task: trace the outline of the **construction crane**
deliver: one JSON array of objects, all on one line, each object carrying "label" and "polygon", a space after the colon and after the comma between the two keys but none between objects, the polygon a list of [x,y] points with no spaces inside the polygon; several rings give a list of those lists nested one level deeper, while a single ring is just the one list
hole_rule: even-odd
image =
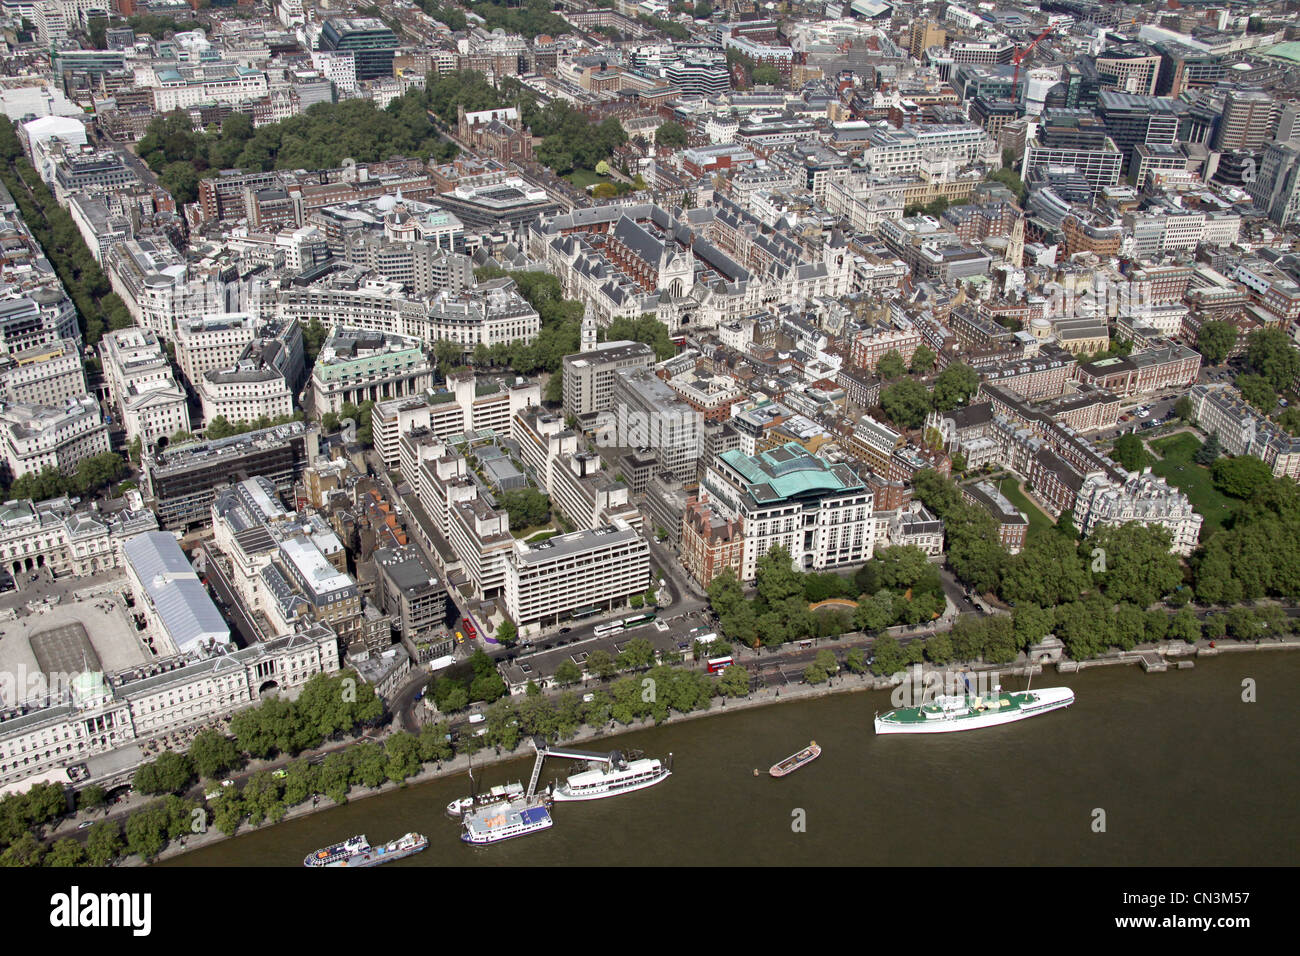
[{"label": "construction crane", "polygon": [[1015,66],[1015,70],[1013,78],[1013,95],[1018,83],[1018,79],[1021,63],[1034,49],[1039,43],[1055,30],[1056,24],[1048,26],[1028,47],[1023,50],[1019,50],[1013,57],[1013,62]]}]

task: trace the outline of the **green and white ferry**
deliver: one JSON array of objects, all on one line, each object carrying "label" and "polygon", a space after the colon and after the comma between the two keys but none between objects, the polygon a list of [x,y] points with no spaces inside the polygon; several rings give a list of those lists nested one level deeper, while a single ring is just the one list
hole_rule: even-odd
[{"label": "green and white ferry", "polygon": [[933,701],[918,707],[900,708],[874,717],[875,734],[944,733],[975,729],[1014,722],[1069,706],[1074,702],[1074,693],[1070,688],[1062,687],[1020,692],[1004,692],[996,686],[993,694],[984,696],[970,694],[937,696]]}]

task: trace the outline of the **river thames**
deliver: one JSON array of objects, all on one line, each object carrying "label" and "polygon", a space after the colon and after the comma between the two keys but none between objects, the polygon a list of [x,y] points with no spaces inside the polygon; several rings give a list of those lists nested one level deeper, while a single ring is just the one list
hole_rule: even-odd
[{"label": "river thames", "polygon": [[[299,866],[308,852],[361,832],[376,844],[415,829],[430,838],[428,850],[387,867],[527,865],[641,866],[886,865],[1294,865],[1300,862],[1300,746],[1298,740],[1300,653],[1266,651],[1199,660],[1194,669],[1147,675],[1136,667],[1101,667],[1062,677],[1049,670],[1034,679],[1035,686],[1071,686],[1078,698],[1071,708],[1009,725],[955,734],[875,737],[872,714],[891,708],[888,692],[860,692],[753,709],[582,743],[583,750],[640,749],[653,756],[674,755],[674,774],[659,786],[603,800],[555,805],[552,829],[492,846],[472,848],[459,842],[460,825],[444,815],[447,802],[470,791],[466,774],[421,784],[246,834],[167,861],[160,866]],[[767,767],[815,739],[823,748],[823,757],[780,781],[767,776]],[[480,787],[529,778],[531,756],[477,770]],[[577,770],[571,760],[547,759],[543,784]],[[1256,703],[1243,702],[1243,679],[1254,679]],[[1023,690],[1024,678],[1006,677],[1004,689]]]}]

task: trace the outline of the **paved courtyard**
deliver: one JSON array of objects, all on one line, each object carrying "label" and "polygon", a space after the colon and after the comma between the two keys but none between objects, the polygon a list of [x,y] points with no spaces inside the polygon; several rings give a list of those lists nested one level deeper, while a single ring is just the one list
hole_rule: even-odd
[{"label": "paved courtyard", "polygon": [[29,610],[24,605],[13,618],[14,608],[0,616],[0,700],[6,706],[28,699],[31,690],[41,690],[41,675],[78,673],[88,668],[113,673],[144,663],[152,656],[141,640],[123,602],[125,584],[81,579],[83,590],[63,589],[45,598],[57,602]]}]

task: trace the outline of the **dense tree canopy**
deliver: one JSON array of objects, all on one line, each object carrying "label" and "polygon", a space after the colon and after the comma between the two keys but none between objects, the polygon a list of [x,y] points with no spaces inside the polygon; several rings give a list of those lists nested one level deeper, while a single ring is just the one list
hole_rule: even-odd
[{"label": "dense tree canopy", "polygon": [[367,163],[398,156],[444,161],[456,155],[456,147],[440,138],[428,115],[429,101],[459,74],[451,74],[434,83],[430,90],[411,90],[381,110],[369,99],[350,99],[335,103],[316,103],[299,115],[254,129],[247,115],[232,113],[219,128],[195,134],[187,111],[179,110],[155,117],[137,146],[137,152],[181,203],[195,200],[198,180],[228,168],[250,170],[335,168],[348,158]]},{"label": "dense tree canopy", "polygon": [[1222,363],[1231,352],[1237,340],[1238,328],[1230,322],[1212,320],[1204,323],[1198,333],[1196,346],[1207,363],[1216,365]]},{"label": "dense tree canopy", "polygon": [[1300,374],[1300,354],[1287,333],[1279,329],[1261,329],[1251,333],[1247,341],[1246,359],[1251,370],[1265,379],[1276,393],[1292,388]]},{"label": "dense tree canopy", "polygon": [[907,367],[900,353],[896,350],[889,350],[880,357],[876,365],[875,372],[882,380],[889,380],[901,377],[907,372]]},{"label": "dense tree canopy", "polygon": [[988,592],[996,588],[1008,556],[999,539],[997,525],[986,511],[964,501],[956,483],[929,469],[918,472],[913,478],[916,497],[944,521],[948,564],[959,578],[978,590]]},{"label": "dense tree canopy", "polygon": [[1234,383],[1244,399],[1253,406],[1263,412],[1268,413],[1277,405],[1278,393],[1268,379],[1261,375],[1252,373],[1236,376]]},{"label": "dense tree canopy", "polygon": [[499,497],[499,504],[508,514],[511,527],[516,530],[520,530],[542,524],[547,521],[550,513],[550,500],[547,495],[533,488],[521,488],[503,491]]},{"label": "dense tree canopy", "polygon": [[1151,463],[1151,456],[1141,438],[1132,432],[1121,436],[1115,442],[1111,457],[1129,471],[1138,472]]},{"label": "dense tree canopy", "polygon": [[932,406],[931,394],[921,382],[910,379],[904,379],[889,386],[881,392],[880,405],[895,425],[903,429],[913,429],[921,427]]},{"label": "dense tree canopy", "polygon": [[1095,560],[1100,557],[1105,559],[1095,564],[1094,582],[1110,601],[1131,603],[1143,608],[1154,604],[1182,583],[1182,572],[1178,558],[1170,552],[1171,536],[1165,528],[1156,525],[1144,526],[1136,521],[1121,525],[1103,525],[1081,546]]},{"label": "dense tree canopy", "polygon": [[681,148],[686,146],[688,138],[686,129],[680,124],[672,121],[668,121],[660,125],[655,132],[655,145],[671,148]]},{"label": "dense tree canopy", "polygon": [[656,360],[661,361],[672,357],[677,350],[666,325],[651,314],[644,314],[635,319],[623,317],[615,318],[604,332],[603,340],[610,341],[628,340],[648,344],[654,349]]},{"label": "dense tree canopy", "polygon": [[126,464],[120,455],[112,452],[106,452],[81,460],[72,475],[65,475],[55,466],[47,466],[39,472],[26,474],[15,480],[9,491],[10,495],[35,501],[41,501],[67,494],[83,496],[93,493],[122,478],[127,474]]},{"label": "dense tree canopy", "polygon": [[944,369],[935,380],[933,402],[935,408],[940,411],[946,411],[968,402],[978,390],[980,381],[976,372],[965,363],[955,363]]},{"label": "dense tree canopy", "polygon": [[1211,471],[1215,487],[1226,495],[1240,499],[1248,499],[1273,481],[1272,470],[1261,459],[1250,456],[1239,456],[1228,458],[1219,458],[1212,464]]}]

